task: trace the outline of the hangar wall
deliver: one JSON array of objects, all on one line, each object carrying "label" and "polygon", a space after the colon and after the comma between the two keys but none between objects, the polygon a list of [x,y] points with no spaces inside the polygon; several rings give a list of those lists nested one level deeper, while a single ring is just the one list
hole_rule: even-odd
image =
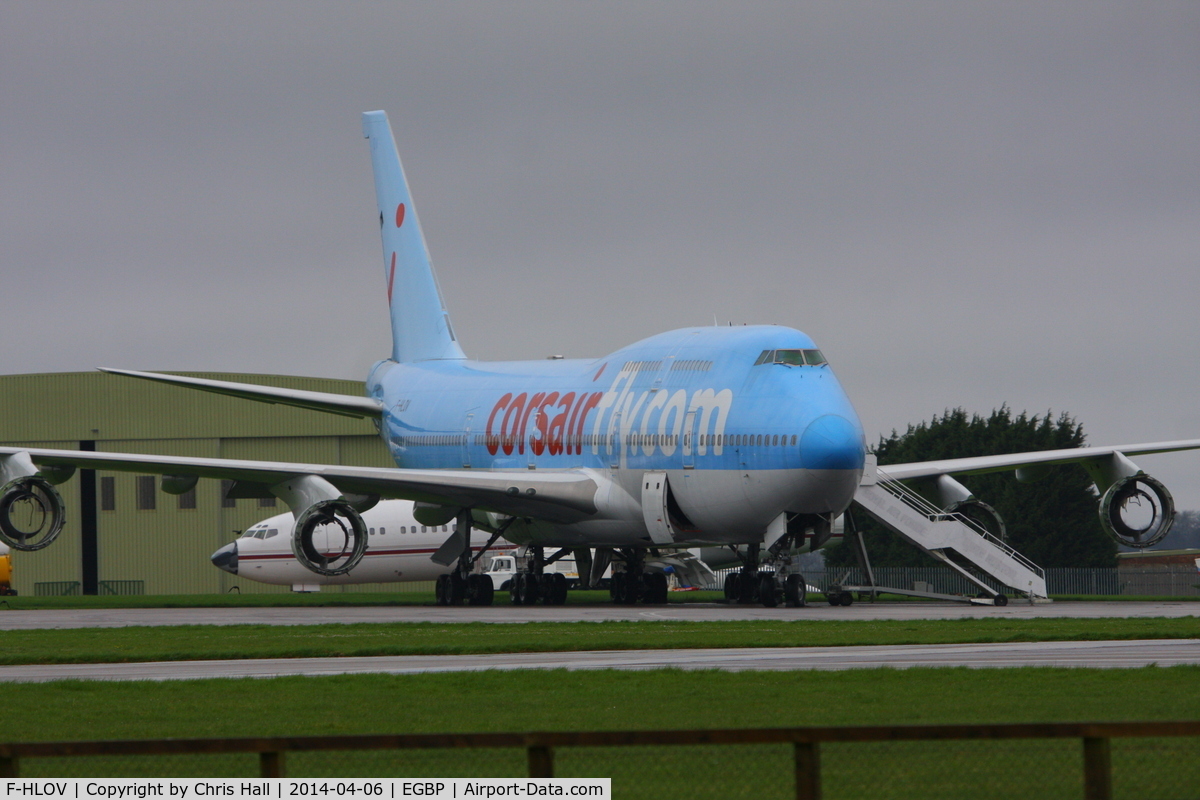
[{"label": "hangar wall", "polygon": [[[0,444],[80,450],[91,442],[96,450],[192,456],[310,462],[370,466],[393,466],[371,421],[222,396],[97,372],[0,376]],[[94,472],[97,531],[94,558],[87,558],[81,535],[81,484],[90,477],[82,470],[58,488],[67,506],[67,523],[59,539],[41,552],[14,552],[14,588],[22,594],[34,594],[37,583],[45,593],[77,582],[84,586],[89,561],[101,591],[130,592],[139,588],[146,594],[224,593],[237,586],[242,593],[286,592],[290,589],[257,584],[213,567],[210,554],[255,522],[289,509],[270,500],[224,499],[221,481],[200,479],[193,497],[163,493],[158,476],[153,476],[153,491],[147,491],[149,476],[105,471]],[[353,395],[363,394],[362,382],[304,377],[221,373],[177,373],[198,377]],[[401,590],[404,585],[325,587],[323,591]]]}]

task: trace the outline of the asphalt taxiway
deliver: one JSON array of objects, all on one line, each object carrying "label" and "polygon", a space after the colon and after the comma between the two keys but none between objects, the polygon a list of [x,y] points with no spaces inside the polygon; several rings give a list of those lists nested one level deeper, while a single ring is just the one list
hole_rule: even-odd
[{"label": "asphalt taxiway", "polygon": [[265,678],[285,676],[320,676],[375,673],[393,674],[548,669],[585,670],[642,670],[664,668],[736,671],[837,670],[868,668],[954,667],[989,668],[1040,666],[1104,668],[1124,668],[1148,666],[1200,665],[1200,639],[1085,642],[1048,642],[983,644],[657,650],[553,652],[471,655],[222,660],[98,664],[28,665],[0,667],[0,682],[41,682],[76,679],[117,681],[228,678]]},{"label": "asphalt taxiway", "polygon": [[1003,607],[927,602],[857,602],[850,607],[831,606],[823,602],[796,609],[700,603],[672,604],[657,606],[618,606],[603,604],[548,606],[443,607],[430,605],[351,607],[338,606],[300,607],[173,608],[30,610],[0,608],[0,630],[185,625],[295,625],[398,622],[490,622],[494,623],[607,621],[898,620],[981,618],[1019,619],[1053,617],[1063,618],[1200,617],[1200,602],[1174,601],[1109,602],[1105,601],[1040,603],[1032,605],[1015,602]]}]

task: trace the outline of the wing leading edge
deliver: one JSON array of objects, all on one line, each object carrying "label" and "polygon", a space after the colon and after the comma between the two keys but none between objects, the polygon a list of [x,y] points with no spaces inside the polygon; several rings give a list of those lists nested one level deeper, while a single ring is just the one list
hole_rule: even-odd
[{"label": "wing leading edge", "polygon": [[878,471],[895,480],[908,480],[946,475],[964,475],[992,473],[1034,466],[1051,466],[1065,464],[1080,464],[1085,466],[1117,456],[1132,456],[1200,449],[1200,439],[1111,446],[1089,447],[986,456],[884,465],[878,467]]},{"label": "wing leading edge", "polygon": [[106,368],[100,368],[102,372],[153,381],[266,403],[286,405],[354,417],[380,418],[383,410],[382,404],[373,398],[224,381],[166,374]]},{"label": "wing leading edge", "polygon": [[451,507],[471,508],[559,523],[575,522],[596,514],[595,496],[600,482],[588,469],[535,473],[521,471],[422,470],[274,462],[11,447],[0,447],[0,462],[29,460],[44,473],[76,468],[233,480],[259,489],[242,496],[271,496],[271,489],[307,475],[324,480],[344,494],[413,500]]}]

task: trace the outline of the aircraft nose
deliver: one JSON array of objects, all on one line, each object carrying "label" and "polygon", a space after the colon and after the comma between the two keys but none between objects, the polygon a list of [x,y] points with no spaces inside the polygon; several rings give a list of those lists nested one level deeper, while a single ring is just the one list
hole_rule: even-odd
[{"label": "aircraft nose", "polygon": [[233,542],[218,549],[211,557],[211,561],[213,565],[234,575],[238,574],[238,554],[237,543]]},{"label": "aircraft nose", "polygon": [[802,468],[814,470],[860,470],[864,467],[865,453],[861,430],[853,422],[839,415],[828,414],[819,417],[809,424],[802,435],[800,443],[800,455]]}]

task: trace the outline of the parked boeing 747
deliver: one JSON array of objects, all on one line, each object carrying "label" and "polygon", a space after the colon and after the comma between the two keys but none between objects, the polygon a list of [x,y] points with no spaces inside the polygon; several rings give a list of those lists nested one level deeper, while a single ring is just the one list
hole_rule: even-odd
[{"label": "parked boeing 747", "polygon": [[[615,561],[613,596],[619,602],[640,602],[658,596],[645,563],[660,548],[723,547],[740,552],[744,566],[725,585],[731,600],[799,605],[803,586],[791,555],[826,544],[840,515],[854,502],[979,586],[983,602],[1005,603],[1005,588],[1036,598],[1046,596],[1044,573],[1004,543],[996,513],[957,480],[973,474],[1014,470],[1017,480],[1033,480],[1046,468],[1080,464],[1095,481],[1103,527],[1121,543],[1145,547],[1165,537],[1175,514],[1169,491],[1129,459],[1142,454],[1200,448],[1200,440],[1024,453],[877,467],[867,452],[860,418],[815,341],[797,329],[767,325],[690,328],[659,334],[599,358],[486,363],[465,356],[442,300],[385,112],[373,111],[362,117],[372,159],[383,248],[383,276],[393,335],[391,356],[374,365],[366,379],[366,397],[355,397],[121,370],[110,372],[239,397],[373,419],[396,464],[395,469],[6,447],[0,449],[0,538],[19,551],[47,546],[62,529],[63,503],[54,487],[78,468],[161,473],[164,490],[185,492],[200,478],[233,480],[239,496],[275,496],[288,504],[294,519],[289,545],[294,558],[315,576],[337,577],[359,569],[367,552],[389,545],[362,516],[383,497],[412,500],[420,525],[448,527],[430,560],[451,569],[439,601],[489,603],[493,588],[470,578],[475,557],[502,537],[534,553],[517,578],[527,599],[549,592],[545,562],[554,551],[591,548],[599,561]],[[829,589],[829,601],[848,603],[855,587]],[[476,530],[489,535],[482,545],[473,545]]]}]

